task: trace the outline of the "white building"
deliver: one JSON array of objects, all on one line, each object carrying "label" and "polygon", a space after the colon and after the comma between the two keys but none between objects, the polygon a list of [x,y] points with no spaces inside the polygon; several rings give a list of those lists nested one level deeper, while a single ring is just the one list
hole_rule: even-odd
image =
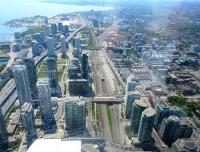
[{"label": "white building", "polygon": [[55,139],[37,139],[29,148],[27,152],[81,152],[81,141],[75,140],[71,141],[67,140]]}]

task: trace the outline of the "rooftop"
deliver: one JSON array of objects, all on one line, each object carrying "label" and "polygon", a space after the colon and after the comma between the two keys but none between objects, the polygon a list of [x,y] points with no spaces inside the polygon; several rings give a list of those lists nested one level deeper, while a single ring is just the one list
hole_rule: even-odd
[{"label": "rooftop", "polygon": [[78,106],[85,105],[85,99],[81,97],[72,96],[68,98],[64,98],[63,100],[66,104],[68,102],[71,103],[76,103]]},{"label": "rooftop", "polygon": [[140,100],[136,100],[135,103],[137,106],[147,108],[149,105],[149,103],[147,102],[148,101],[142,98]]},{"label": "rooftop", "polygon": [[155,109],[154,109],[150,107],[146,109],[145,109],[143,113],[144,116],[149,117],[154,116],[156,114]]},{"label": "rooftop", "polygon": [[179,150],[180,151],[198,151],[199,149],[199,148],[197,144],[193,139],[189,138],[182,138],[184,139],[179,139],[174,143],[177,147]]},{"label": "rooftop", "polygon": [[26,102],[22,105],[21,110],[21,112],[22,114],[29,113],[32,111],[32,107],[31,103]]},{"label": "rooftop", "polygon": [[172,116],[174,115],[170,116],[167,118],[170,122],[171,121],[179,122],[179,118],[176,116]]},{"label": "rooftop", "polygon": [[27,152],[81,152],[81,141],[74,141],[76,140],[70,141],[66,141],[59,139],[37,139],[29,148]]}]

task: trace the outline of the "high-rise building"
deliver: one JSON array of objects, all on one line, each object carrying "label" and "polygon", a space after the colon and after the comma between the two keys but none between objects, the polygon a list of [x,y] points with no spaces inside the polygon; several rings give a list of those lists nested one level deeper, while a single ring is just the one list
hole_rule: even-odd
[{"label": "high-rise building", "polygon": [[169,116],[168,118],[164,118],[162,121],[161,125],[160,126],[159,132],[158,132],[160,136],[163,141],[164,142],[168,145],[170,145],[174,142],[179,138],[180,126],[180,119],[176,116]]},{"label": "high-rise building", "polygon": [[80,66],[80,60],[77,58],[72,58],[70,61],[70,65],[75,66],[81,67]]},{"label": "high-rise building", "polygon": [[67,50],[66,44],[66,40],[64,36],[61,36],[61,48],[62,56],[65,60],[67,56],[66,54]]},{"label": "high-rise building", "polygon": [[152,141],[152,139],[151,135],[154,124],[155,115],[156,113],[154,109],[150,107],[146,109],[145,109],[142,114],[141,118],[140,123],[138,134],[138,140],[143,143],[143,142],[147,142]]},{"label": "high-rise building", "polygon": [[27,69],[29,79],[31,92],[32,94],[32,98],[36,98],[37,96],[37,91],[36,87],[37,79],[36,72],[36,68],[33,58],[27,58],[23,59],[23,62]]},{"label": "high-rise building", "polygon": [[179,138],[190,138],[193,132],[193,129],[192,124],[188,123],[190,122],[186,122],[182,120],[180,122],[180,129]]},{"label": "high-rise building", "polygon": [[89,76],[87,75],[89,74],[88,71],[88,65],[89,67],[88,62],[88,57],[87,53],[89,52],[86,51],[82,53],[82,58],[81,62],[82,66],[82,73],[83,79],[88,79]]},{"label": "high-rise building", "polygon": [[8,135],[6,126],[3,114],[2,115],[2,111],[0,107],[0,151],[3,151],[4,147],[7,145],[8,139]]},{"label": "high-rise building", "polygon": [[47,25],[48,25],[48,17],[44,17],[44,24]]},{"label": "high-rise building", "polygon": [[22,125],[26,132],[26,135],[28,136],[26,136],[28,140],[30,140],[36,136],[36,130],[34,117],[34,113],[31,103],[26,102],[22,105],[21,110],[21,117]]},{"label": "high-rise building", "polygon": [[48,57],[47,59],[48,71],[49,78],[51,90],[53,96],[57,95],[58,93],[58,86],[59,88],[58,82],[57,67],[57,62],[56,58],[52,57]]},{"label": "high-rise building", "polygon": [[59,22],[58,25],[58,30],[61,32],[63,32],[63,23]]},{"label": "high-rise building", "polygon": [[81,72],[78,66],[72,65],[71,64],[68,68],[68,79],[81,79]]},{"label": "high-rise building", "polygon": [[57,25],[55,24],[51,24],[52,35],[56,35],[57,33]]},{"label": "high-rise building", "polygon": [[63,31],[65,35],[68,35],[69,29],[68,25],[64,25],[63,27]]},{"label": "high-rise building", "polygon": [[51,32],[51,26],[49,25],[42,25],[42,28],[44,32],[45,36],[49,36]]},{"label": "high-rise building", "polygon": [[143,111],[147,108],[148,108],[148,107],[147,103],[143,100],[137,100],[133,103],[132,107],[131,118],[131,127],[135,133],[137,133],[139,128],[141,117]]},{"label": "high-rise building", "polygon": [[17,52],[21,51],[21,44],[16,42],[17,43],[14,43],[11,45],[13,52]]},{"label": "high-rise building", "polygon": [[83,132],[86,126],[86,108],[85,101],[84,101],[79,98],[70,98],[65,101],[65,116],[66,126],[66,130],[83,130]]},{"label": "high-rise building", "polygon": [[51,104],[51,91],[49,83],[49,81],[50,80],[42,78],[44,79],[39,79],[37,83],[38,92],[39,96],[40,113],[42,118],[42,120],[45,126],[50,125],[55,122],[54,116]]},{"label": "high-rise building", "polygon": [[127,81],[126,92],[135,91],[135,88],[137,84],[135,78],[133,74],[131,74],[127,79]]},{"label": "high-rise building", "polygon": [[45,42],[45,35],[46,37],[45,32],[43,29],[41,32],[40,30],[40,36],[43,42],[43,46]]},{"label": "high-rise building", "polygon": [[79,49],[75,47],[73,49],[73,56],[76,58],[80,59],[81,57],[81,49]]},{"label": "high-rise building", "polygon": [[87,44],[81,44],[81,48],[82,52],[83,50],[87,50]]},{"label": "high-rise building", "polygon": [[73,40],[73,46],[79,50],[80,50],[81,44],[81,42],[80,37],[74,37]]},{"label": "high-rise building", "polygon": [[54,37],[56,41],[60,41],[62,35],[63,34],[59,33],[54,36]]},{"label": "high-rise building", "polygon": [[22,105],[26,102],[28,101],[28,102],[32,103],[32,101],[30,85],[27,69],[25,65],[15,65],[14,64],[13,69],[15,80],[18,96],[20,104],[21,105]]},{"label": "high-rise building", "polygon": [[140,93],[137,91],[133,91],[135,92],[127,92],[125,96],[125,115],[126,119],[129,119],[131,116],[132,106],[135,101],[135,100],[139,100],[140,98]]},{"label": "high-rise building", "polygon": [[32,35],[35,40],[41,45],[43,45],[45,41],[43,40],[45,39],[44,35],[43,35],[40,33],[36,33]]},{"label": "high-rise building", "polygon": [[32,51],[33,57],[39,56],[40,54],[39,43],[35,41],[32,41]]},{"label": "high-rise building", "polygon": [[198,152],[200,151],[200,147],[198,145],[194,140],[195,139],[189,138],[185,138],[181,139],[175,140],[177,141],[173,143],[171,147],[170,152]]},{"label": "high-rise building", "polygon": [[68,78],[71,79],[81,79],[82,77],[81,64],[78,58],[74,58],[70,60],[70,65],[68,69]]},{"label": "high-rise building", "polygon": [[48,37],[47,40],[47,56],[50,57],[56,57],[55,50],[55,41],[53,37]]},{"label": "high-rise building", "polygon": [[81,39],[79,40],[81,40],[81,44],[87,45],[87,40],[88,42],[87,34],[84,38],[84,35],[81,35]]},{"label": "high-rise building", "polygon": [[88,92],[89,87],[88,82],[88,80],[84,79],[68,79],[68,82],[69,94],[75,96],[85,96]]},{"label": "high-rise building", "polygon": [[181,117],[182,113],[181,109],[177,107],[165,107],[160,104],[161,103],[156,103],[156,115],[155,119],[154,126],[156,130],[159,130],[160,125],[163,119],[169,117],[170,115],[174,115],[178,117],[179,118]]}]

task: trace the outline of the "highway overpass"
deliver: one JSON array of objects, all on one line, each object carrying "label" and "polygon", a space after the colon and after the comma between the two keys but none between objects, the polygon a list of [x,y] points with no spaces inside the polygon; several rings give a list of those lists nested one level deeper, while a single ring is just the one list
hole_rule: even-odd
[{"label": "highway overpass", "polygon": [[108,97],[104,96],[102,97],[96,96],[98,97],[94,97],[92,100],[92,103],[105,104],[120,104],[124,102],[124,99],[123,98],[115,97]]}]

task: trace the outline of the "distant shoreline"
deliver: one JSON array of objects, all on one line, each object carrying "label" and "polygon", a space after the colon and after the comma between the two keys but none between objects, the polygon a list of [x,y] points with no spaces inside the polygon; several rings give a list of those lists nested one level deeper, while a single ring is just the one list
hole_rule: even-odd
[{"label": "distant shoreline", "polygon": [[[34,2],[35,7],[39,6],[40,9],[38,10],[41,10],[47,6],[47,9],[53,9],[53,11],[47,11],[47,13],[43,11],[43,12],[40,13],[40,11],[35,11],[35,9],[31,9],[26,15],[28,16],[23,16],[26,14],[22,14],[16,15],[12,16],[12,14],[10,14],[6,16],[11,16],[9,20],[9,18],[5,20],[6,19],[1,19],[0,22],[0,42],[8,41],[12,41],[13,39],[13,34],[16,32],[22,32],[26,30],[28,28],[24,27],[20,28],[16,27],[10,27],[5,25],[5,23],[10,21],[13,20],[21,19],[27,17],[31,17],[39,15],[44,16],[46,16],[50,18],[62,14],[71,14],[81,12],[86,12],[91,10],[100,11],[105,11],[114,9],[111,7],[105,7],[99,6],[98,8],[98,5],[94,6],[94,10],[92,6],[93,5],[87,5],[85,8],[83,5],[73,4],[74,5],[67,3],[63,4],[59,3],[54,3],[59,5],[55,5],[55,10],[53,4],[50,4],[53,2],[45,1],[47,0],[43,1]],[[18,4],[16,4],[22,6],[21,12],[22,10],[26,11],[26,8],[27,3],[23,6],[22,5]],[[9,9],[9,5],[7,5],[4,9],[8,7]],[[18,11],[19,10],[15,11],[18,12]],[[23,8],[24,7],[25,7],[25,9]],[[41,2],[41,6],[40,4]],[[29,3],[28,4],[29,6]],[[46,3],[48,4],[45,4]],[[48,13],[49,12],[51,13]]]}]

